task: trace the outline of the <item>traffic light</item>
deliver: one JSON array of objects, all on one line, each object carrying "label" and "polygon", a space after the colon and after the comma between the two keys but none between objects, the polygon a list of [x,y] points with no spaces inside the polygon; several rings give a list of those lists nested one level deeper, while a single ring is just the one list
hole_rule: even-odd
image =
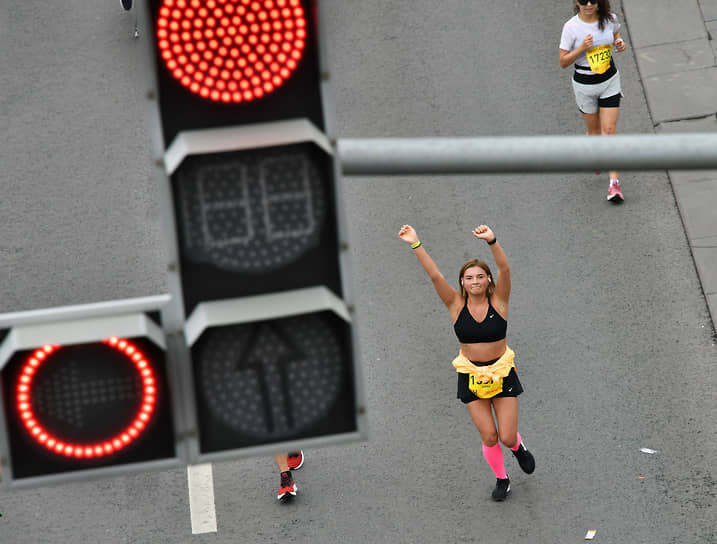
[{"label": "traffic light", "polygon": [[309,0],[155,0],[150,3],[156,70],[157,128],[161,133],[164,194],[170,268],[174,315],[164,314],[169,323],[182,323],[197,440],[190,456],[194,460],[232,457],[295,443],[318,445],[363,437],[364,426],[355,328],[349,283],[347,231],[343,219],[339,171],[331,142],[325,97],[329,80],[320,55],[317,6]]},{"label": "traffic light", "polygon": [[90,318],[69,317],[58,321],[44,320],[17,325],[6,330],[0,349],[0,379],[2,392],[1,427],[3,436],[0,441],[3,463],[2,484],[16,487],[37,485],[98,475],[109,475],[179,466],[175,435],[174,412],[163,332],[157,323],[143,312],[112,315],[94,315]]}]

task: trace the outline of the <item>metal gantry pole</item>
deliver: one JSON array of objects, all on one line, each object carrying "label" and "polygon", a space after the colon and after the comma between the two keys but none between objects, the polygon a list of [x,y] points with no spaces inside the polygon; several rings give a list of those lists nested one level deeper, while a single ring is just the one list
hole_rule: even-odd
[{"label": "metal gantry pole", "polygon": [[441,174],[520,173],[615,170],[717,169],[717,133],[690,133],[686,134],[631,134],[600,137],[590,136],[449,137],[383,138],[341,138],[337,145],[341,167],[345,175],[370,176],[395,175]]}]

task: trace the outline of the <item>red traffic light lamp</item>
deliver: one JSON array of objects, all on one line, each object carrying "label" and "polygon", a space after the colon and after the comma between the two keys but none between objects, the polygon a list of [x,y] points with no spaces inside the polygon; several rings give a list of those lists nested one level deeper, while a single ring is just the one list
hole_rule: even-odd
[{"label": "red traffic light lamp", "polygon": [[[38,411],[37,403],[52,403],[33,390],[38,381],[36,376],[55,363],[62,364],[64,347],[59,345],[45,345],[31,353],[25,361],[18,376],[15,391],[15,400],[17,411],[28,433],[33,439],[53,453],[79,459],[107,456],[117,452],[138,438],[145,430],[153,415],[157,396],[157,386],[155,376],[151,365],[141,350],[132,342],[112,336],[101,343],[111,350],[117,350],[136,373],[138,382],[141,388],[138,405],[130,424],[102,441],[78,443],[71,440],[65,440],[59,435],[48,430]],[[75,402],[82,403],[84,399],[78,397]]]},{"label": "red traffic light lamp", "polygon": [[190,91],[210,100],[228,103],[237,103],[263,97],[282,85],[291,75],[301,61],[306,44],[307,33],[305,12],[299,0],[163,0],[156,21],[156,37],[161,59],[174,78]]}]

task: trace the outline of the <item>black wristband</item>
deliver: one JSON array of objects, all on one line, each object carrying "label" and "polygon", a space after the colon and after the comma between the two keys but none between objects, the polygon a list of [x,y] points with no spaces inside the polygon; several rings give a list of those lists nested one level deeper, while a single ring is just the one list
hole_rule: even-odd
[{"label": "black wristband", "polygon": [[491,241],[487,242],[488,245],[492,245],[496,243],[497,242],[497,238],[495,236],[494,239]]}]

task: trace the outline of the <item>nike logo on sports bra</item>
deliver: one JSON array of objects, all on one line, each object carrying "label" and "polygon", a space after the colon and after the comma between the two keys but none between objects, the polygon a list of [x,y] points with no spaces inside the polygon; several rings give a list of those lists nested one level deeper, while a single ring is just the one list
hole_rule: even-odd
[{"label": "nike logo on sports bra", "polygon": [[458,339],[462,343],[481,343],[492,342],[505,339],[507,330],[507,321],[500,316],[491,305],[489,299],[489,306],[486,319],[481,322],[477,322],[470,313],[467,307],[467,300],[454,325],[454,330]]}]

